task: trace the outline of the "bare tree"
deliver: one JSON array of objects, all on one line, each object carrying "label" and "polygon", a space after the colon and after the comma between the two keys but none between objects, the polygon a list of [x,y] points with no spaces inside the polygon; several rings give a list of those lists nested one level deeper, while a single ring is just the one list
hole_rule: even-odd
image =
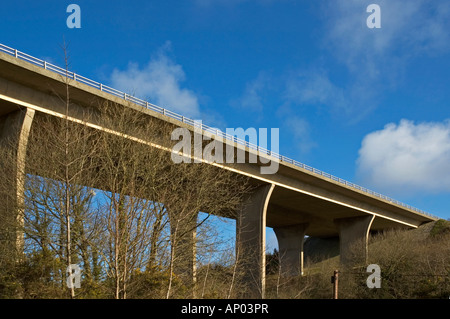
[{"label": "bare tree", "polygon": [[157,243],[163,226],[164,212],[164,206],[158,202],[156,194],[160,186],[160,177],[157,173],[164,160],[162,151],[148,144],[158,134],[151,122],[139,112],[119,105],[106,104],[99,107],[99,118],[102,124],[108,130],[101,133],[99,138],[98,175],[101,181],[101,190],[104,204],[100,207],[100,214],[103,218],[105,233],[103,245],[103,257],[108,266],[108,275],[114,282],[114,298],[126,298],[133,273],[148,266],[153,266],[156,258]]},{"label": "bare tree", "polygon": [[[65,271],[72,263],[83,263],[85,277],[99,279],[102,265],[109,278],[103,283],[113,282],[113,297],[126,298],[133,291],[134,279],[144,272],[160,271],[167,274],[165,298],[195,296],[197,249],[211,249],[215,243],[213,238],[210,245],[197,247],[196,228],[206,221],[197,217],[199,212],[210,214],[232,217],[248,188],[248,178],[206,163],[173,163],[170,156],[171,143],[170,134],[177,125],[162,121],[131,107],[111,103],[84,107],[74,104],[71,98],[71,78],[65,76],[61,87],[55,89],[54,96],[59,97],[60,107],[56,116],[37,113],[29,139],[27,164],[24,172],[25,180],[23,225],[19,228],[25,235],[25,249],[28,254],[40,253],[49,264],[43,267],[46,279],[58,282],[61,289],[65,287]],[[69,294],[71,298],[77,297],[73,285]],[[68,58],[66,54],[66,70],[68,74]],[[14,181],[13,173],[9,175],[9,181]],[[14,229],[18,229],[18,224],[12,223]],[[87,123],[99,124],[95,128]]]},{"label": "bare tree", "polygon": [[[25,173],[27,177],[25,189],[26,215],[25,235],[28,239],[39,243],[44,254],[51,250],[53,255],[64,261],[64,267],[61,263],[61,283],[64,287],[64,273],[73,263],[78,262],[80,250],[84,255],[85,267],[89,269],[87,253],[87,230],[84,223],[90,215],[90,206],[93,194],[89,188],[95,184],[95,179],[93,159],[96,155],[95,131],[79,122],[90,122],[90,113],[73,104],[70,96],[72,80],[67,76],[62,76],[63,90],[54,90],[54,94],[60,101],[60,116],[50,116],[40,113],[36,114],[29,139],[27,164]],[[68,74],[68,59],[67,50],[64,45],[66,68],[66,74]],[[69,285],[71,298],[75,298],[75,289],[74,285]],[[73,120],[75,113],[78,121]]]},{"label": "bare tree", "polygon": [[[132,262],[119,262],[119,256],[129,251],[129,230],[136,218],[129,204],[131,198],[140,209],[144,209],[147,215],[146,223],[140,224],[150,242],[150,250],[145,251],[148,266],[152,267],[155,263],[155,259],[162,231],[168,221],[170,225],[168,276],[166,299],[176,295],[173,290],[174,280],[186,288],[190,296],[194,296],[196,277],[196,227],[204,221],[196,219],[200,211],[221,215],[232,215],[240,204],[243,196],[248,188],[248,178],[206,163],[173,163],[170,157],[170,150],[173,143],[170,139],[170,133],[176,126],[148,117],[132,109],[109,105],[101,108],[102,125],[120,134],[103,134],[100,150],[100,174],[106,197],[107,232],[110,236],[109,261],[116,283],[115,297],[124,297],[124,283],[129,282],[130,276],[125,280],[124,271],[132,272]],[[151,146],[156,141],[161,147]],[[121,289],[119,278],[123,278]]]}]

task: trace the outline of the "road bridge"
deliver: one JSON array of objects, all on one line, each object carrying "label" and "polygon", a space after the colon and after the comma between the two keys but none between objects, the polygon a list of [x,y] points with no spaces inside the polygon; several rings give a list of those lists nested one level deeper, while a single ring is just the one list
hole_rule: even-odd
[{"label": "road bridge", "polygon": [[[288,158],[227,135],[202,123],[200,127],[201,133],[216,138],[223,138],[225,144],[244,151],[248,158],[251,153],[277,162],[279,166],[275,174],[261,174],[262,163],[239,163],[235,165],[216,164],[221,167],[250,177],[257,186],[247,199],[246,203],[238,213],[236,226],[237,242],[241,254],[253,257],[242,268],[257,297],[263,297],[265,285],[265,227],[272,227],[278,239],[282,273],[287,276],[300,275],[303,270],[303,240],[306,235],[314,237],[339,237],[341,262],[350,262],[351,247],[358,243],[363,243],[360,253],[362,261],[367,257],[367,242],[369,233],[394,228],[414,228],[438,218],[423,211]],[[71,99],[69,120],[82,122],[80,110],[92,108],[106,101],[142,113],[142,117],[147,117],[188,129],[193,132],[197,129],[193,120],[94,81],[6,46],[0,44],[0,139],[17,136],[16,155],[18,165],[24,165],[29,134],[36,112],[64,119],[65,105],[58,96],[63,96],[67,80],[69,80]],[[17,194],[23,191],[23,176],[17,176],[17,183],[12,187]],[[85,124],[97,129],[105,129],[100,123],[90,122]]]}]

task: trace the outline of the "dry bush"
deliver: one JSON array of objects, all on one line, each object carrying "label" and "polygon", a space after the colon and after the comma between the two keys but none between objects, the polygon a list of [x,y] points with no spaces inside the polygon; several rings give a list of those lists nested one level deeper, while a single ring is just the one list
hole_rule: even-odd
[{"label": "dry bush", "polygon": [[[338,291],[338,299],[395,299],[440,298],[447,299],[450,295],[450,221],[439,220],[412,230],[390,230],[371,236],[369,242],[367,263],[348,267],[341,265],[338,256],[324,260],[309,258],[305,267],[304,276],[290,279],[282,279],[276,274],[271,274],[267,279],[267,298],[332,299],[333,286],[330,280],[334,270],[339,270]],[[366,271],[369,264],[376,264],[380,266],[381,272],[381,288],[368,288],[367,280],[371,273]],[[354,253],[360,253],[360,247],[354,247]]]},{"label": "dry bush", "polygon": [[346,275],[341,276],[342,288],[340,295],[345,298],[375,298],[392,299],[431,298],[448,298],[450,294],[450,235],[444,231],[437,231],[442,221],[437,221],[422,226],[413,230],[390,230],[372,237],[369,247],[369,253],[368,264],[376,264],[380,266],[381,272],[381,288],[368,289],[366,279],[371,274],[366,272],[366,266],[348,270]]}]

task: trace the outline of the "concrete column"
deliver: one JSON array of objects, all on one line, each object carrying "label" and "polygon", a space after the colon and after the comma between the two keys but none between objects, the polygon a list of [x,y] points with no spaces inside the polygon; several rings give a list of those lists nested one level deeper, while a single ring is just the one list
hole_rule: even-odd
[{"label": "concrete column", "polygon": [[240,277],[240,282],[244,284],[243,289],[241,289],[241,296],[248,298],[264,298],[265,286],[265,235],[267,209],[270,197],[275,186],[274,184],[268,184],[259,187],[252,192],[244,203],[242,207],[238,212],[236,227],[236,253],[237,271]]},{"label": "concrete column", "polygon": [[305,232],[308,226],[307,222],[302,224],[273,228],[278,241],[280,261],[281,273],[282,277],[289,277],[303,275],[303,247]]},{"label": "concrete column", "polygon": [[34,110],[26,108],[15,111],[4,116],[0,120],[0,142],[2,146],[5,163],[2,163],[5,175],[1,178],[10,186],[2,192],[1,215],[3,224],[0,230],[2,239],[4,239],[3,244],[12,244],[10,248],[17,254],[18,258],[23,251],[24,240],[22,230],[24,221],[23,217],[24,209],[24,189],[26,172],[25,171],[25,164],[28,139],[35,113]]},{"label": "concrete column", "polygon": [[366,263],[368,250],[368,238],[371,225],[375,217],[374,215],[366,215],[368,216],[351,217],[353,218],[336,219],[335,222],[339,229],[340,251],[340,260],[343,265],[349,265],[361,263]]}]

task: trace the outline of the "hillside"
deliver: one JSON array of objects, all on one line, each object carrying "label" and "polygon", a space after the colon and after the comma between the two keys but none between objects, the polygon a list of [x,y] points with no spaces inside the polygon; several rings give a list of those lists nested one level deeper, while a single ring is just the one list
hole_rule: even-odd
[{"label": "hillside", "polygon": [[[305,263],[314,263],[339,256],[339,237],[325,238],[320,238],[306,237],[304,244],[304,253]],[[440,220],[424,224],[416,229],[405,230],[406,233],[418,240],[424,240],[428,238],[435,238],[435,239],[450,233],[450,221],[440,219]],[[389,239],[389,234],[395,233],[397,231],[390,231],[385,234],[378,234],[372,235],[369,244],[369,252],[370,250],[370,246],[376,242],[379,242],[381,238]]]},{"label": "hillside", "polygon": [[[345,269],[339,262],[339,243],[337,238],[323,239],[307,238],[304,245],[305,257],[305,277],[283,281],[275,276],[270,277],[271,296],[279,298],[332,298],[332,286],[330,278],[335,270],[339,270],[339,298],[375,298],[392,299],[443,298],[448,299],[450,295],[450,221],[438,220],[410,230],[393,230],[371,236],[369,241],[367,265]],[[366,283],[367,277],[372,274],[365,271],[368,264],[378,264],[381,270],[381,289],[369,289]]]}]

